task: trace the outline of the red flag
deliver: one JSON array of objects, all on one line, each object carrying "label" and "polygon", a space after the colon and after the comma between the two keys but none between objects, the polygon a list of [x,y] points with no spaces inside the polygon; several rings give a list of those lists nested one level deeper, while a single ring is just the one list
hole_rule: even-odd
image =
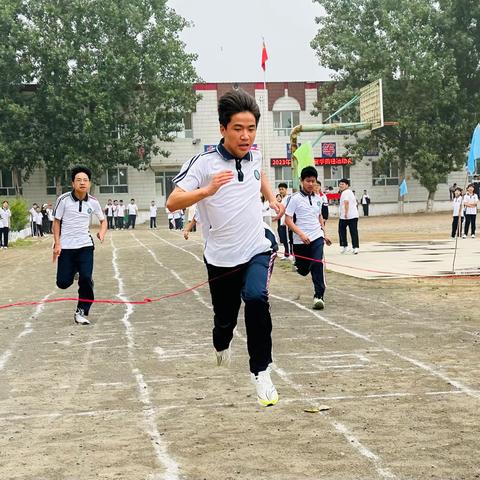
[{"label": "red flag", "polygon": [[266,70],[266,61],[268,60],[268,56],[264,40],[263,42],[262,55],[261,62],[261,66],[264,71]]}]

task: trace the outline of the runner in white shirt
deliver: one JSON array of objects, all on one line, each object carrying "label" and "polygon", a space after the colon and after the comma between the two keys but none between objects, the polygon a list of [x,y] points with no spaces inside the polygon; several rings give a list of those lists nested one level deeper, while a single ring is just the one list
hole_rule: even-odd
[{"label": "runner in white shirt", "polygon": [[107,222],[101,207],[97,199],[88,193],[91,183],[91,171],[85,167],[78,166],[73,168],[71,174],[73,190],[60,196],[57,200],[54,211],[54,225],[53,229],[54,237],[53,260],[58,259],[56,284],[60,289],[67,289],[73,284],[75,273],[79,274],[78,283],[79,287],[77,308],[73,318],[76,324],[89,324],[88,315],[94,298],[93,283],[94,242],[89,232],[90,217],[94,213],[100,221],[100,229],[97,235],[98,239],[103,242],[107,229]]},{"label": "runner in white shirt", "polygon": [[152,200],[151,202],[150,209],[150,229],[157,228],[156,221],[158,207],[155,205],[155,201]]},{"label": "runner in white shirt", "polygon": [[349,229],[352,242],[353,253],[358,255],[359,249],[358,222],[359,216],[356,199],[353,193],[350,189],[350,181],[347,179],[343,179],[339,181],[339,188],[341,192],[339,207],[339,215],[340,219],[338,228],[340,241],[340,245],[342,248],[341,253],[345,253],[348,251],[347,226]]},{"label": "runner in white shirt", "polygon": [[471,237],[475,239],[476,227],[476,222],[478,198],[477,194],[474,193],[474,185],[470,183],[467,187],[467,191],[463,198],[463,201],[465,209],[465,224],[463,238],[466,238],[469,232],[469,227],[471,227]]},{"label": "runner in white shirt", "polygon": [[287,226],[293,233],[293,253],[295,257],[295,265],[299,274],[306,277],[311,272],[314,289],[313,309],[321,309],[325,307],[324,296],[325,291],[324,264],[324,243],[330,245],[331,241],[324,236],[325,225],[322,216],[323,200],[314,192],[318,173],[314,166],[308,166],[301,170],[301,190],[292,195],[287,205],[285,213],[285,222]]},{"label": "runner in white shirt", "polygon": [[138,208],[136,204],[135,203],[135,199],[131,199],[130,203],[127,205],[128,217],[128,222],[126,228],[127,229],[131,226],[133,230],[135,227],[136,220],[138,213]]},{"label": "runner in white shirt", "polygon": [[[456,187],[454,190],[454,197],[452,201],[452,206],[453,210],[452,221],[451,237],[454,238],[461,235],[462,228],[464,216],[464,207],[463,202],[462,191],[460,187]],[[460,220],[460,226],[459,223],[459,218]]]},{"label": "runner in white shirt", "polygon": [[276,404],[278,400],[278,394],[270,378],[269,365],[272,361],[271,320],[268,296],[268,287],[277,245],[273,233],[264,227],[259,197],[261,192],[278,214],[283,214],[283,207],[276,199],[262,171],[262,158],[260,152],[251,150],[256,134],[260,112],[254,98],[242,90],[231,90],[220,98],[218,106],[220,129],[223,139],[215,150],[198,155],[184,164],[181,171],[174,180],[176,187],[167,201],[167,208],[171,211],[182,209],[196,203],[203,225],[208,231],[204,255],[208,274],[214,314],[213,343],[216,351],[217,365],[228,365],[230,361],[230,348],[242,298],[245,304],[245,317],[250,368],[252,380],[256,388],[258,402],[264,406]]}]

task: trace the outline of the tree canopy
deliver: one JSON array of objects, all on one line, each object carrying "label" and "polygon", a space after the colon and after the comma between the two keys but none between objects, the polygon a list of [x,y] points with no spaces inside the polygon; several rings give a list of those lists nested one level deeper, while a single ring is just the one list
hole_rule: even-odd
[{"label": "tree canopy", "polygon": [[36,165],[43,164],[49,174],[59,179],[72,164],[81,162],[91,167],[97,174],[119,164],[141,168],[148,165],[153,155],[159,153],[157,140],[171,140],[173,132],[181,130],[183,115],[195,109],[196,97],[191,85],[197,78],[193,65],[194,55],[185,53],[179,33],[188,23],[165,4],[167,0],[4,0],[0,9],[0,83],[2,103],[0,107],[0,162],[5,166],[18,166],[27,177]]},{"label": "tree canopy", "polygon": [[480,41],[480,4],[472,0],[315,0],[324,8],[326,15],[317,19],[319,31],[312,43],[321,64],[336,71],[337,88],[333,95],[322,95],[318,107],[320,111],[333,111],[367,83],[381,77],[384,84],[384,110],[386,120],[397,120],[400,126],[373,131],[371,136],[359,140],[353,151],[359,154],[372,145],[380,147],[383,161],[398,160],[402,172],[407,164],[413,168],[414,175],[429,192],[429,200],[433,200],[437,186],[447,174],[465,164],[469,138],[477,120],[477,112],[480,106],[479,71]]}]

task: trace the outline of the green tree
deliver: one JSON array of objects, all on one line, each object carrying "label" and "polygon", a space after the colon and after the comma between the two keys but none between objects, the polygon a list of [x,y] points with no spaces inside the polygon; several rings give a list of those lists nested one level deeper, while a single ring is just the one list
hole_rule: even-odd
[{"label": "green tree", "polygon": [[[414,175],[428,191],[427,209],[431,209],[438,182],[465,163],[465,152],[471,130],[471,115],[466,112],[476,109],[466,104],[459,79],[458,62],[454,49],[448,47],[448,42],[455,34],[453,23],[446,20],[450,14],[434,0],[316,0],[325,10],[326,16],[318,18],[319,30],[312,44],[322,64],[336,71],[337,91],[330,97],[323,95],[317,107],[322,111],[332,110],[344,102],[345,97],[376,78],[382,78],[384,83],[384,110],[386,119],[398,121],[400,126],[373,131],[370,137],[360,138],[352,150],[359,158],[367,146],[376,145],[380,148],[384,161],[397,160],[404,175],[406,164],[413,168]],[[455,0],[443,2],[453,4]]]},{"label": "green tree", "polygon": [[0,168],[12,171],[15,188],[18,196],[21,177],[27,178],[40,160],[37,149],[34,123],[32,119],[32,100],[31,95],[22,93],[19,85],[30,83],[33,79],[32,74],[33,69],[26,52],[25,46],[31,42],[29,32],[19,18],[24,12],[23,2],[18,0],[4,0],[0,6],[0,150]]},{"label": "green tree", "polygon": [[33,0],[24,2],[25,8],[20,19],[23,29],[28,32],[28,43],[24,46],[27,58],[33,67],[31,74],[36,86],[31,105],[37,151],[49,174],[55,176],[58,190],[64,172],[73,164],[81,162],[91,167],[97,176],[110,167],[122,164],[145,169],[154,154],[169,154],[158,150],[157,140],[172,140],[172,132],[180,129],[184,113],[192,111],[196,103],[196,97],[191,87],[197,78],[192,63],[196,56],[186,53],[178,34],[188,23],[166,5],[166,0],[107,0],[88,2],[81,0]]}]

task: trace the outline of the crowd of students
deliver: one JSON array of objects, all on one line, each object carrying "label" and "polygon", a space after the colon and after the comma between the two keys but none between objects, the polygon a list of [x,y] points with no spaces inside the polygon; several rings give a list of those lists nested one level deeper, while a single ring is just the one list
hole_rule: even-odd
[{"label": "crowd of students", "polygon": [[476,224],[477,208],[479,200],[478,194],[475,191],[475,185],[472,183],[467,186],[465,194],[460,187],[455,187],[452,202],[452,221],[451,236],[452,238],[461,237],[465,239],[470,233],[472,239],[476,237]]}]

